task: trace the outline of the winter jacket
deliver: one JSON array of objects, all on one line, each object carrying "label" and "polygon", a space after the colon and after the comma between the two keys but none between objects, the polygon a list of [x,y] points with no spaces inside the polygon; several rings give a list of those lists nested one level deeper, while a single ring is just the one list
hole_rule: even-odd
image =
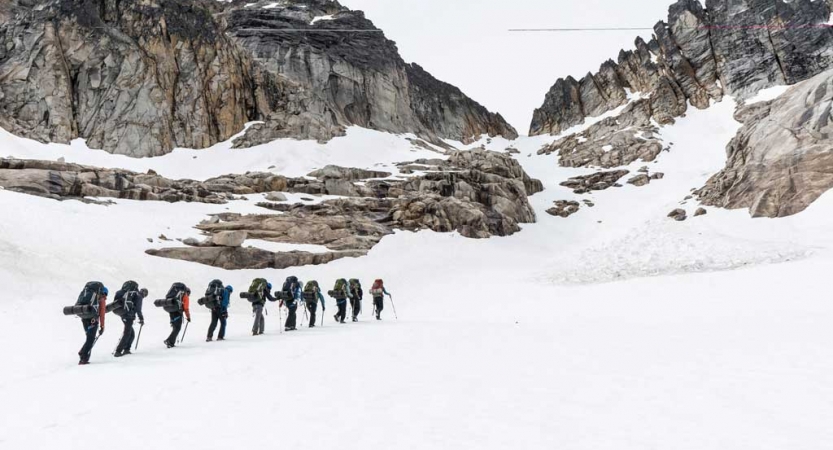
[{"label": "winter jacket", "polygon": [[220,311],[223,312],[227,312],[228,308],[230,304],[231,291],[228,286],[224,288],[222,292],[222,296],[220,304]]},{"label": "winter jacket", "polygon": [[191,318],[190,313],[190,299],[189,294],[184,294],[182,298],[182,303],[183,311],[187,319],[190,321]]}]

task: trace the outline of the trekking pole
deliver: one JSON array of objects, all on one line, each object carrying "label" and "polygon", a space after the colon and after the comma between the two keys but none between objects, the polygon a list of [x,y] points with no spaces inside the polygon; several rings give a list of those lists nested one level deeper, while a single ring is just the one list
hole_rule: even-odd
[{"label": "trekking pole", "polygon": [[141,336],[141,333],[143,328],[143,324],[140,325],[140,330],[137,336],[136,344],[134,350],[137,350],[138,348],[139,341]]},{"label": "trekking pole", "polygon": [[184,340],[185,336],[187,333],[188,326],[190,323],[191,322],[186,322],[186,324],[182,337],[179,342],[181,344]]},{"label": "trekking pole", "polygon": [[389,299],[390,297],[392,307],[395,317],[396,320],[398,320],[398,317],[396,313],[395,303],[394,303],[392,295],[389,294]]},{"label": "trekking pole", "polygon": [[279,334],[283,334],[284,324],[283,325],[282,314],[282,308],[279,303]]}]

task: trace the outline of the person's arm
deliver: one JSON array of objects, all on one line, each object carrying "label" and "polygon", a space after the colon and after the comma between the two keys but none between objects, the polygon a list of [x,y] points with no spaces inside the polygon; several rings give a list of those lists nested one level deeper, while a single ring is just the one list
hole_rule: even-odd
[{"label": "person's arm", "polygon": [[188,321],[190,322],[191,319],[189,306],[190,304],[190,296],[186,293],[183,297],[183,310]]},{"label": "person's arm", "polygon": [[141,294],[137,293],[135,296],[134,305],[135,310],[140,322],[140,324],[144,322],[144,319],[142,311],[143,300],[144,298]]},{"label": "person's arm", "polygon": [[386,290],[383,286],[382,288],[383,292],[383,294],[390,296],[390,293],[387,291]]},{"label": "person's arm", "polygon": [[265,298],[273,302],[277,300],[268,289],[264,291],[265,295]]},{"label": "person's arm", "polygon": [[100,296],[99,301],[99,309],[98,307],[99,317],[100,333],[103,333],[105,325],[106,306],[106,302],[107,296]]}]

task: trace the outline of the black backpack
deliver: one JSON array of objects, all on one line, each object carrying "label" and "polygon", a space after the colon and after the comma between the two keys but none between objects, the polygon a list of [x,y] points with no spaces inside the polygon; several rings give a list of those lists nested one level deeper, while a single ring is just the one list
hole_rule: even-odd
[{"label": "black backpack", "polygon": [[131,281],[126,281],[123,285],[121,290],[125,292],[132,292],[137,291],[139,290],[139,286],[137,282],[130,280]]},{"label": "black backpack", "polygon": [[113,303],[107,305],[107,312],[111,312],[120,317],[127,315],[135,310],[135,297],[139,295],[138,290],[128,291],[123,289],[118,291]]},{"label": "black backpack", "polygon": [[217,278],[209,283],[208,287],[205,293],[205,306],[210,309],[217,308],[221,305],[223,295],[224,285],[222,281]]},{"label": "black backpack", "polygon": [[174,300],[175,302],[170,306],[163,307],[166,312],[179,312],[183,311],[183,297],[186,293],[188,289],[187,286],[180,282],[173,283],[166,296],[166,300]]},{"label": "black backpack", "polygon": [[281,291],[281,299],[285,301],[290,301],[294,300],[294,294],[296,290],[300,288],[298,278],[294,276],[291,276],[286,278]]},{"label": "black backpack", "polygon": [[102,282],[93,282],[88,282],[78,297],[76,304],[76,306],[91,306],[98,307],[98,298],[104,286]]},{"label": "black backpack", "polygon": [[350,296],[356,298],[360,300],[363,298],[363,290],[360,281],[357,279],[349,279],[349,286]]},{"label": "black backpack", "polygon": [[318,295],[320,291],[320,288],[316,280],[310,280],[306,285],[302,293],[303,298],[305,302],[312,303],[317,303],[318,299]]}]

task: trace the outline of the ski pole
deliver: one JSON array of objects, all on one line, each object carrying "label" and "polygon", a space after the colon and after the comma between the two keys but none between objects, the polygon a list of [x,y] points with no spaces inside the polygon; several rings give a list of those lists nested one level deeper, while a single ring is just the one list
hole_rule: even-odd
[{"label": "ski pole", "polygon": [[140,330],[137,336],[136,344],[134,350],[137,350],[143,327],[144,323],[140,324]]},{"label": "ski pole", "polygon": [[282,317],[282,309],[283,309],[279,304],[279,334],[283,334],[283,329],[284,327]]},{"label": "ski pole", "polygon": [[179,342],[181,344],[184,340],[185,336],[187,333],[188,326],[190,322],[188,321],[186,324],[182,337]]},{"label": "ski pole", "polygon": [[395,303],[394,303],[392,295],[388,294],[391,301],[392,308],[395,316],[395,319],[398,320],[398,317],[396,313]]}]

